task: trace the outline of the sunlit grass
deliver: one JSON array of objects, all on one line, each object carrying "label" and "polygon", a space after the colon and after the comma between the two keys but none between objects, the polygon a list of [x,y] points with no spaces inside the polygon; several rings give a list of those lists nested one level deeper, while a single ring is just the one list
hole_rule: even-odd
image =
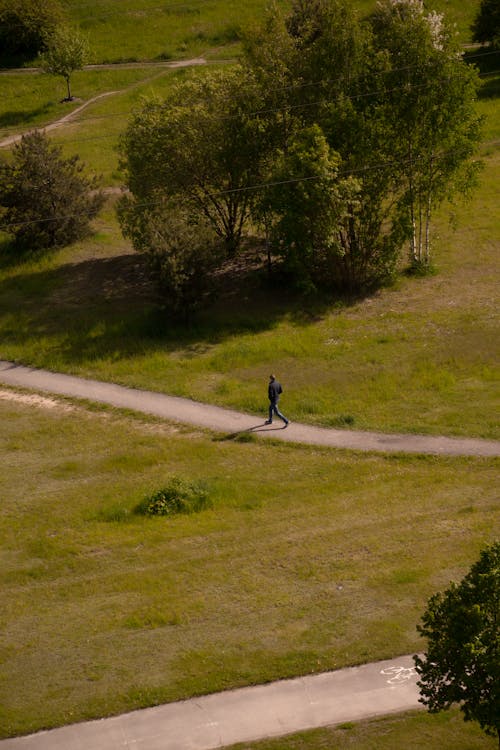
[{"label": "sunlit grass", "polygon": [[496,739],[487,736],[473,723],[464,723],[462,716],[456,709],[449,712],[433,715],[411,712],[392,717],[386,717],[355,723],[346,723],[337,727],[314,730],[284,737],[234,745],[226,750],[400,750],[403,746],[414,750],[427,750],[432,747],[441,750],[493,750],[497,745]]},{"label": "sunlit grass", "polygon": [[[0,619],[3,634],[0,684],[1,726],[4,736],[222,689],[335,668],[411,652],[421,647],[415,628],[430,594],[463,575],[481,547],[492,539],[498,510],[495,492],[496,460],[477,459],[393,458],[311,448],[222,440],[99,409],[68,411],[70,403],[46,411],[0,398],[2,454],[0,528],[2,609]],[[166,519],[135,516],[132,509],[173,475],[207,483],[214,506],[197,514]]]}]

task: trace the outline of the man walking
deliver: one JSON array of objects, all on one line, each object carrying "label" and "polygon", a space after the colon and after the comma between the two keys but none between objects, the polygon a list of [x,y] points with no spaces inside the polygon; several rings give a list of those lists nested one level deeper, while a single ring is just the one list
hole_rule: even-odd
[{"label": "man walking", "polygon": [[281,393],[283,392],[280,383],[276,380],[275,375],[271,374],[270,377],[270,381],[268,387],[268,395],[270,404],[269,407],[269,418],[264,424],[272,424],[273,418],[273,414],[275,414],[285,423],[285,427],[289,425],[289,420],[279,411],[278,404]]}]

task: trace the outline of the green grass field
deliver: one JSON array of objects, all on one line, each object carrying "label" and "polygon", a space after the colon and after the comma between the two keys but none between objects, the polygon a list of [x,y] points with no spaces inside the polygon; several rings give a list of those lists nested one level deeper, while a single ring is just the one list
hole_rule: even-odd
[{"label": "green grass field", "polygon": [[339,727],[306,732],[284,738],[277,738],[259,742],[241,743],[227,748],[227,750],[398,750],[404,746],[413,750],[427,750],[432,747],[441,750],[455,750],[459,748],[470,750],[486,750],[496,748],[496,740],[481,733],[477,726],[465,724],[457,711],[432,716],[422,713],[411,713],[351,724],[346,724]]},{"label": "green grass field", "polygon": [[[162,5],[156,0],[120,0],[119,8],[113,0],[100,0],[99,4],[76,0],[70,0],[67,4],[70,19],[89,35],[92,44],[94,60],[99,62],[131,60],[170,59],[201,54],[222,55],[236,51],[241,32],[262,12],[266,5],[266,0],[247,0],[243,3],[236,0],[187,0],[181,3],[172,0],[168,0]],[[457,28],[457,32],[464,41],[470,38],[470,25],[479,6],[479,0],[467,4],[445,0],[433,0],[428,7],[447,14]],[[357,0],[355,4],[361,14],[367,14],[374,9],[377,0]],[[280,0],[279,6],[286,8],[291,4],[288,0]],[[137,34],[137,25],[141,25],[142,34]]]},{"label": "green grass field", "polygon": [[[495,479],[499,465],[496,460],[367,455],[305,447],[224,440],[103,409],[87,410],[65,401],[49,409],[5,397],[0,397],[2,472],[0,477],[1,631],[0,724],[4,736],[215,691],[411,653],[422,648],[415,628],[430,594],[462,576],[498,524]],[[172,475],[207,481],[214,507],[197,515],[151,519],[133,515],[133,507]]]},{"label": "green grass field", "polygon": [[[382,456],[220,438],[103,408],[79,407],[67,401],[32,403],[24,393],[0,388],[0,575],[3,606],[0,612],[0,736],[9,736],[204,693],[410,653],[422,647],[414,628],[431,594],[463,576],[483,546],[498,536],[497,460]],[[498,438],[498,245],[500,240],[498,73],[492,72],[478,104],[485,117],[484,171],[470,203],[456,206],[457,229],[450,229],[447,208],[439,215],[435,248],[436,275],[413,280],[402,275],[393,287],[361,300],[306,300],[269,285],[258,270],[223,286],[218,301],[187,328],[172,324],[162,312],[144,262],[120,235],[111,198],[96,223],[96,235],[44,258],[17,263],[0,237],[0,358],[180,395],[264,415],[267,374],[275,369],[285,386],[283,409],[293,420],[338,427]],[[263,1],[194,0],[159,11],[157,0],[125,0],[118,25],[111,5],[71,1],[70,13],[90,34],[96,60],[189,57],[210,50],[211,60],[229,58],[237,51],[237,25],[255,16]],[[69,125],[52,134],[68,154],[78,153],[108,187],[121,185],[116,146],[131,109],[145,95],[165,93],[175,78],[198,73],[145,67],[77,72],[74,78],[75,107],[101,93],[117,92],[90,105]],[[243,750],[300,750],[353,747],[386,750],[403,746],[467,750],[494,746],[476,727],[465,726],[457,712],[431,717],[422,712],[239,747]],[[63,83],[41,74],[0,75],[0,138],[48,123],[68,112]],[[167,520],[138,518],[130,510],[171,475],[207,480],[215,507],[198,515]],[[453,13],[462,40],[479,3],[435,2],[433,7]],[[358,3],[367,12],[375,3]]]}]

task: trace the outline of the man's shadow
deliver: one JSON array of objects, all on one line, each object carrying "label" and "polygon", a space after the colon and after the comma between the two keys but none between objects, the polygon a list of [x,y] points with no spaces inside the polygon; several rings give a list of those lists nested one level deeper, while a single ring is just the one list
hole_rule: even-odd
[{"label": "man's shadow", "polygon": [[264,422],[249,428],[232,433],[231,433],[215,438],[219,441],[240,440],[245,443],[245,435],[249,441],[256,432],[270,432],[285,429],[288,425],[284,423],[279,425],[274,423],[268,424]]}]

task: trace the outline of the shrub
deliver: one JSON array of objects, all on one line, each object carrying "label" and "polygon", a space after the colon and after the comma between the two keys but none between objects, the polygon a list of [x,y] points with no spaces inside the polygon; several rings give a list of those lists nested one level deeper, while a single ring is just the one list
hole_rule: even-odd
[{"label": "shrub", "polygon": [[172,477],[163,488],[144,498],[135,509],[136,513],[149,516],[170,516],[178,514],[186,514],[195,513],[212,506],[207,487],[203,483],[184,480],[178,477]]},{"label": "shrub", "polygon": [[14,57],[28,58],[33,57],[46,48],[48,41],[58,26],[63,20],[62,8],[57,0],[14,0],[0,0],[0,59],[8,59]]},{"label": "shrub", "polygon": [[84,167],[77,156],[64,159],[61,148],[52,144],[45,134],[37,131],[27,135],[14,147],[12,161],[0,164],[0,214],[4,230],[14,235],[16,247],[23,250],[36,250],[66,245],[89,234],[89,221],[96,216],[104,201],[104,195],[98,191],[96,178],[84,177]]}]

